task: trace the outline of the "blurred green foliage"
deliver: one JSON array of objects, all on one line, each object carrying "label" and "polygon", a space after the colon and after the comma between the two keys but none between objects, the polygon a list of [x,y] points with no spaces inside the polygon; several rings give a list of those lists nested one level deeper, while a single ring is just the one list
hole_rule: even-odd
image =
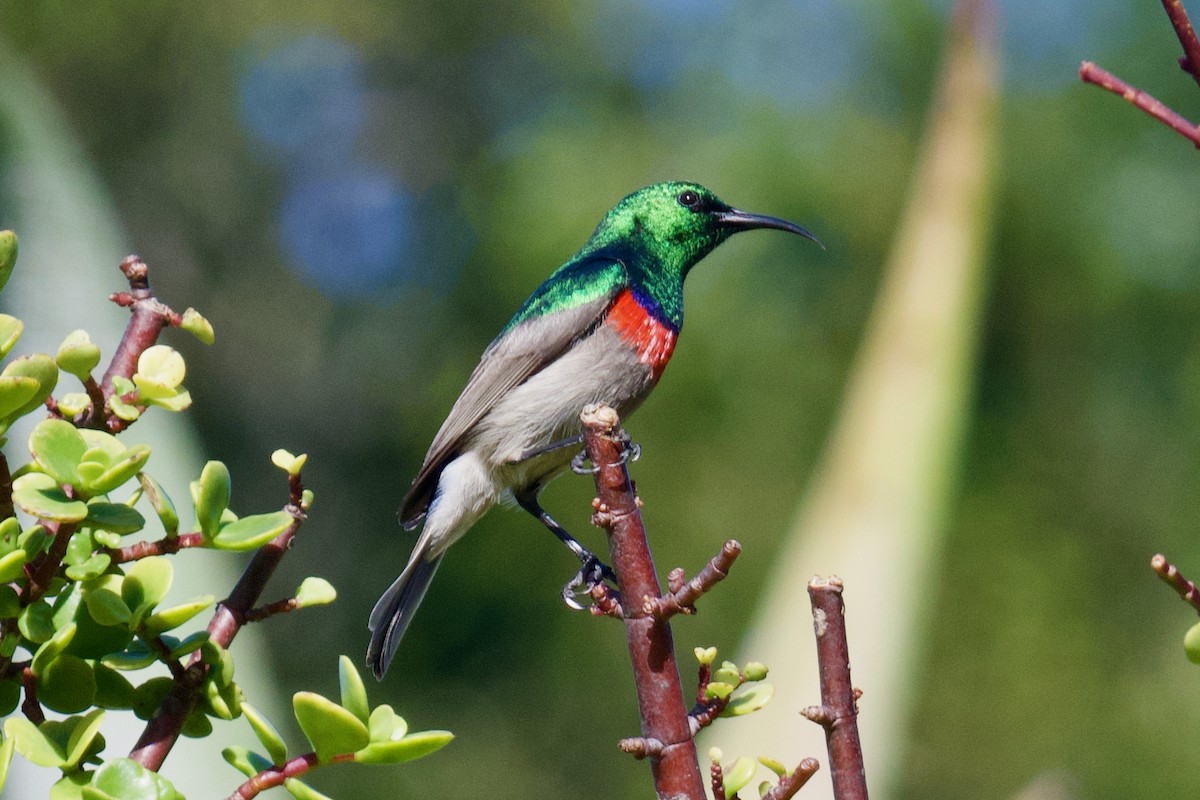
[{"label": "blurred green foliage", "polygon": [[[870,2],[823,34],[855,54],[819,93],[788,97],[722,68],[739,53],[713,47],[724,39],[792,69],[797,86],[824,62],[774,61],[766,46],[802,49],[826,4],[763,3],[791,42],[747,34],[756,13],[718,15],[694,48],[675,42],[672,78],[650,82],[613,52],[658,46],[644,4],[555,3],[313,2],[161,6],[57,1],[0,6],[0,36],[55,93],[107,184],[136,249],[156,266],[159,290],[209,310],[225,353],[189,352],[189,384],[208,451],[230,465],[248,505],[265,505],[275,488],[254,464],[280,442],[315,454],[307,471],[337,529],[317,524],[284,565],[294,582],[317,567],[344,591],[321,649],[360,653],[369,605],[403,562],[412,540],[392,525],[394,509],[477,356],[533,287],[586,237],[604,209],[633,188],[668,177],[700,180],[733,204],[802,221],[830,247],[819,256],[769,237],[735,240],[690,277],[686,329],[660,389],[628,425],[646,453],[635,469],[660,565],[698,565],[730,534],[747,546],[734,577],[676,632],[680,644],[732,644],[818,456],[886,254],[921,131],[944,19],[939,4]],[[1191,790],[1200,694],[1179,642],[1188,614],[1145,566],[1156,550],[1195,573],[1200,484],[1200,347],[1196,155],[1181,139],[1102,92],[1073,82],[1078,60],[1090,57],[1186,113],[1196,88],[1174,65],[1177,43],[1156,4],[1075,3],[1049,2],[1067,43],[1034,59],[1029,44],[1042,4],[1009,4],[1010,77],[1000,118],[999,202],[977,391],[940,583],[930,588],[929,642],[899,797],[1008,797],[1042,773],[1066,771],[1087,797],[1154,797]],[[522,515],[493,512],[444,565],[383,689],[415,716],[457,731],[454,753],[381,778],[361,769],[315,782],[334,795],[457,796],[486,780],[493,798],[643,793],[645,766],[624,761],[612,743],[638,729],[617,626],[566,611],[556,597],[572,559]],[[373,293],[328,295],[284,254],[279,213],[299,168],[249,133],[239,118],[239,87],[257,59],[314,32],[349,44],[357,56],[364,103],[357,135],[336,163],[371,164],[432,209],[392,281]],[[550,511],[589,543],[587,481],[566,476],[546,493]],[[289,693],[309,682],[322,660],[284,658],[274,665]],[[303,620],[281,619],[275,633],[289,641],[312,634]],[[667,2],[655,36],[695,14]],[[10,212],[3,194],[5,125],[0,120],[0,227]],[[1117,7],[1123,24],[1101,38],[1095,21]],[[809,635],[803,609],[794,635]]]}]

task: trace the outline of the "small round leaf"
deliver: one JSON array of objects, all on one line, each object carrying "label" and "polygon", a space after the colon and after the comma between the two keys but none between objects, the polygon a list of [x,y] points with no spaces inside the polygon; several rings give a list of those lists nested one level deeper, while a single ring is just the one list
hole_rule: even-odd
[{"label": "small round leaf", "polygon": [[433,730],[410,734],[398,740],[383,742],[373,742],[354,753],[354,761],[365,764],[402,763],[424,757],[442,748],[455,737],[448,731]]},{"label": "small round leaf", "polygon": [[81,658],[64,653],[47,665],[39,681],[38,699],[49,709],[70,715],[92,707],[96,692],[95,676],[91,668]]},{"label": "small round leaf", "polygon": [[63,748],[48,737],[36,726],[25,717],[9,717],[4,724],[5,737],[15,741],[15,750],[27,760],[39,766],[54,768],[59,768],[65,764],[65,753]]},{"label": "small round leaf", "polygon": [[145,525],[145,519],[138,511],[123,503],[115,503],[99,501],[94,501],[88,504],[88,514],[83,523],[90,527],[113,532],[122,535],[134,533],[142,529]]},{"label": "small round leaf", "polygon": [[247,703],[242,703],[242,712],[252,728],[257,738],[267,751],[273,764],[282,765],[287,759],[287,748],[278,731],[272,723],[254,707]]},{"label": "small round leaf", "polygon": [[16,318],[6,314],[0,314],[0,359],[8,354],[19,339],[24,327],[23,322]]},{"label": "small round leaf", "polygon": [[204,344],[210,345],[214,343],[215,337],[211,323],[193,308],[189,307],[182,315],[180,327],[191,333]]},{"label": "small round leaf", "polygon": [[14,504],[30,515],[45,520],[61,522],[79,522],[87,516],[88,506],[83,502],[69,497],[51,476],[41,473],[30,472],[14,480],[12,497]]},{"label": "small round leaf", "polygon": [[53,391],[57,383],[59,371],[53,359],[43,353],[17,358],[6,366],[2,375],[8,377],[23,377],[36,379],[38,387],[26,402],[4,416],[10,418],[19,417],[42,405]]},{"label": "small round leaf", "polygon": [[1184,640],[1185,653],[1188,659],[1194,663],[1200,664],[1200,621],[1189,629],[1185,635]]},{"label": "small round leaf", "polygon": [[728,704],[720,715],[726,717],[733,717],[745,715],[759,710],[767,705],[774,695],[775,687],[768,683],[758,683],[753,686],[739,692],[731,698]]},{"label": "small round leaf", "polygon": [[365,724],[369,721],[370,711],[365,687],[360,674],[352,661],[346,655],[340,655],[339,660],[339,677],[341,705],[356,716]]},{"label": "small round leaf", "polygon": [[145,350],[139,357],[136,372],[133,379],[137,386],[139,377],[170,389],[177,387],[182,383],[186,373],[184,358],[174,349],[166,345],[153,345]]},{"label": "small round leaf", "polygon": [[0,231],[0,290],[4,287],[12,273],[17,259],[18,249],[18,241],[14,232],[10,230]]},{"label": "small round leaf", "polygon": [[723,784],[727,796],[732,796],[747,785],[753,777],[758,767],[757,761],[749,757],[743,756],[737,759],[732,766],[723,770]]},{"label": "small round leaf", "polygon": [[221,461],[209,461],[203,469],[194,493],[195,512],[198,526],[206,536],[211,538],[217,533],[222,515],[229,505],[231,494],[231,481],[228,469]]},{"label": "small round leaf", "polygon": [[337,597],[336,589],[326,579],[311,576],[304,579],[296,592],[295,597],[297,608],[301,608],[332,603]]},{"label": "small round leaf", "polygon": [[101,356],[100,350],[91,340],[86,331],[82,330],[75,330],[68,335],[60,346],[55,359],[59,368],[83,381],[87,379],[100,360]]}]

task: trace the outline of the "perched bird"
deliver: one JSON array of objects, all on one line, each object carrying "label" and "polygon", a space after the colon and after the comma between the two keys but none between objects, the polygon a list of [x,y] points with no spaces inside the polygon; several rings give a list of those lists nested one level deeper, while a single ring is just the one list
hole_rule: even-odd
[{"label": "perched bird", "polygon": [[379,599],[371,614],[367,664],[381,680],[447,549],[467,532],[498,500],[510,498],[554,532],[580,559],[584,567],[564,589],[564,598],[587,589],[612,573],[542,509],[538,496],[547,483],[566,468],[577,451],[580,411],[586,404],[604,402],[627,418],[654,388],[671,356],[683,322],[683,283],[692,266],[736,232],[773,227],[815,240],[806,229],[785,220],[740,211],[725,204],[707,189],[694,183],[668,182],[639,189],[610,209],[583,247],[539,286],[486,350],[437,434],[399,510],[399,521],[407,530],[425,524],[404,571]]}]

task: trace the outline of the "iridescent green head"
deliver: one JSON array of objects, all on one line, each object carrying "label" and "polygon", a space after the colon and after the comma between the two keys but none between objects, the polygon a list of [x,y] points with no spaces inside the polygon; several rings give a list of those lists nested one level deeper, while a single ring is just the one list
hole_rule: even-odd
[{"label": "iridescent green head", "polygon": [[588,243],[591,250],[617,245],[631,246],[659,265],[682,276],[696,263],[736,232],[757,228],[774,228],[791,232],[817,241],[815,237],[802,227],[778,218],[748,213],[732,208],[704,186],[686,182],[667,182],[648,186],[627,196],[605,215]]}]

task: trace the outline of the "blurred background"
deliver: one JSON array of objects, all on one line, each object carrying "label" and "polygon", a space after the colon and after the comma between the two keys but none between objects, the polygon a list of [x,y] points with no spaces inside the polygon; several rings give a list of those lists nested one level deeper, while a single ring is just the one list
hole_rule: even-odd
[{"label": "blurred background", "polygon": [[[414,539],[394,524],[396,506],[479,354],[531,290],[582,243],[606,209],[634,188],[663,179],[699,180],[736,207],[793,219],[818,234],[829,250],[765,232],[735,238],[691,273],[685,331],[661,386],[627,427],[645,452],[634,468],[659,566],[697,568],[733,535],[746,547],[731,578],[675,629],[689,686],[691,647],[710,644],[741,660],[763,657],[740,647],[765,635],[795,642],[794,660],[814,659],[805,582],[812,573],[853,573],[857,558],[908,587],[899,624],[881,587],[847,578],[851,652],[898,631],[878,663],[898,665],[895,680],[856,668],[864,719],[887,708],[872,785],[878,798],[1162,797],[1198,791],[1200,675],[1181,652],[1191,614],[1147,569],[1155,551],[1200,575],[1200,231],[1194,212],[1200,162],[1183,138],[1077,78],[1078,62],[1091,58],[1193,118],[1197,87],[1175,65],[1179,47],[1158,3],[1106,0],[997,3],[997,65],[962,102],[997,103],[963,135],[992,155],[962,167],[986,180],[952,230],[972,236],[964,294],[917,290],[906,330],[954,302],[944,341],[960,357],[942,373],[920,373],[945,404],[914,402],[946,425],[902,446],[942,455],[907,476],[929,502],[911,517],[926,533],[915,563],[891,567],[868,545],[813,563],[788,560],[814,532],[811,508],[842,448],[887,449],[887,441],[835,435],[873,362],[859,351],[880,323],[890,269],[929,260],[902,243],[915,206],[949,196],[913,180],[928,159],[951,8],[947,1],[669,0],[454,2],[366,0],[168,4],[42,2],[0,4],[0,225],[21,235],[23,272],[43,299],[82,284],[102,287],[84,301],[119,330],[125,313],[105,305],[124,254],[141,254],[164,301],[201,310],[216,327],[216,346],[170,336],[188,358],[196,459],[222,458],[233,472],[235,511],[277,507],[284,489],[268,457],[277,446],[311,455],[305,481],[317,493],[314,514],[267,594],[281,596],[312,573],[339,587],[336,604],[271,621],[251,649],[233,648],[241,670],[266,670],[283,700],[299,689],[336,692],[336,653],[362,657],[369,607],[402,565]],[[334,797],[649,797],[649,771],[613,746],[639,727],[620,626],[565,609],[557,591],[578,564],[524,513],[492,512],[446,560],[384,684],[369,689],[420,728],[450,728],[459,738],[441,754],[403,767],[323,769],[311,782]],[[543,496],[549,511],[596,549],[604,540],[588,523],[591,481],[568,475]],[[778,714],[816,703],[817,686],[779,685]],[[196,797],[231,792],[240,776],[219,762]],[[21,314],[53,346],[75,324]],[[35,211],[51,195],[77,203],[50,225]],[[731,720],[708,742],[740,755],[723,737],[756,721]]]}]

